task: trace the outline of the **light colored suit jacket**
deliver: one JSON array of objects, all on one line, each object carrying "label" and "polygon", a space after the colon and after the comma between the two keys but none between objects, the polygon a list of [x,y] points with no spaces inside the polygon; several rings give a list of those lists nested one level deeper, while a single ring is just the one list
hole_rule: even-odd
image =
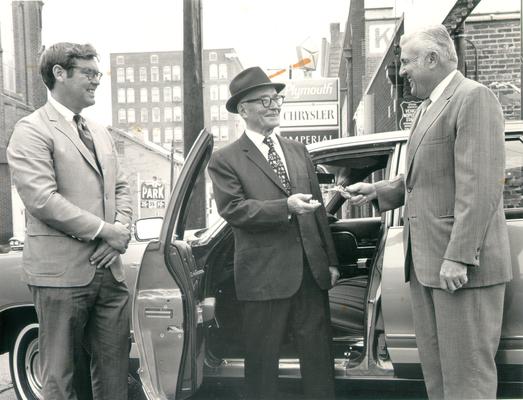
[{"label": "light colored suit jacket", "polygon": [[[32,286],[70,287],[87,285],[95,275],[96,267],[90,264],[89,260],[98,242],[93,239],[102,221],[130,224],[132,213],[129,186],[120,168],[112,139],[107,130],[91,121],[86,122],[92,134],[101,171],[92,155],[80,139],[78,133],[51,104],[47,104],[18,122],[8,144],[7,155],[14,183],[26,208],[26,235],[23,254],[24,280]],[[118,282],[124,279],[121,260],[119,259],[110,268]]]},{"label": "light colored suit jacket", "polygon": [[[439,272],[444,258],[469,265],[468,282],[464,287],[482,287],[509,281],[512,277],[508,235],[503,206],[503,194],[505,171],[504,123],[502,109],[496,97],[487,87],[466,78],[458,72],[437,101],[428,109],[412,132],[408,143],[405,175],[391,181],[377,182],[378,206],[383,211],[405,205],[404,218],[404,243],[406,256],[410,243],[411,258],[419,281],[426,286],[439,288]],[[407,281],[410,275],[408,262],[405,271]]]},{"label": "light colored suit jacket", "polygon": [[[330,289],[330,279],[329,266],[338,264],[330,231],[327,222],[325,209],[322,205],[313,213],[294,216],[289,221],[287,205],[287,196],[279,178],[261,153],[244,133],[237,141],[213,153],[209,164],[208,171],[213,182],[214,193],[219,213],[232,226],[235,240],[234,274],[237,295],[239,300],[265,300],[291,297],[299,288],[302,278],[305,254],[315,280],[322,289]],[[322,201],[321,193],[312,162],[304,145],[288,139],[279,137],[280,143],[285,156],[292,193],[312,193],[315,199]]]}]

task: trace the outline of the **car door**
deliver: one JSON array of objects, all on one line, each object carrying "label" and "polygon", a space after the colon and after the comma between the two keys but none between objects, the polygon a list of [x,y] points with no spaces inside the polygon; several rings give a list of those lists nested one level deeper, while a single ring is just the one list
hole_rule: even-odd
[{"label": "car door", "polygon": [[204,129],[197,138],[186,159],[169,201],[159,239],[151,241],[146,248],[138,274],[133,299],[132,319],[136,344],[139,352],[140,367],[139,372],[144,392],[148,399],[183,399],[192,395],[201,384],[203,372],[204,343],[203,338],[203,321],[213,317],[206,312],[213,312],[211,299],[199,299],[197,287],[203,275],[203,270],[198,270],[190,247],[183,239],[187,214],[196,181],[203,173],[213,148],[213,137]]}]

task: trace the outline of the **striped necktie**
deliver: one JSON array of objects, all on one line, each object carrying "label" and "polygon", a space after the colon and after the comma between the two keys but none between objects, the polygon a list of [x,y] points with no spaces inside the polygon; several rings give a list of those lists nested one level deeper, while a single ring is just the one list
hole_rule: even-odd
[{"label": "striped necktie", "polygon": [[92,155],[98,167],[101,171],[100,165],[98,159],[96,155],[95,147],[91,132],[89,130],[85,122],[85,119],[80,115],[75,113],[73,119],[77,127],[78,132],[81,140]]},{"label": "striped necktie", "polygon": [[264,138],[263,143],[269,147],[268,157],[268,161],[270,165],[278,176],[287,194],[290,195],[291,193],[291,185],[284,166],[282,161],[280,157],[275,150],[274,143],[272,139],[268,136]]}]

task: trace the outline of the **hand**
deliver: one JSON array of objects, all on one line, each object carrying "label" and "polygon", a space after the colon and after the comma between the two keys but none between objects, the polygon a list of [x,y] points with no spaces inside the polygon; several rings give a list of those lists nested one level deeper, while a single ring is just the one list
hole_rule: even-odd
[{"label": "hand", "polygon": [[345,187],[344,192],[340,192],[342,196],[348,199],[352,205],[361,205],[366,203],[377,198],[376,190],[374,184],[362,182],[359,182],[352,185]]},{"label": "hand", "polygon": [[449,260],[444,260],[441,267],[440,274],[440,288],[448,292],[452,293],[459,289],[468,282],[467,273],[467,265],[457,262]]},{"label": "hand", "polygon": [[330,266],[329,269],[330,274],[331,278],[331,286],[334,287],[340,276],[340,275],[339,271],[337,267]]},{"label": "hand", "polygon": [[104,241],[100,241],[96,248],[94,252],[89,259],[92,265],[96,265],[98,269],[101,268],[107,268],[114,263],[117,259],[120,253]]},{"label": "hand", "polygon": [[117,221],[113,224],[105,223],[99,235],[99,237],[105,241],[108,245],[122,254],[125,253],[126,250],[131,237],[131,233],[128,228],[128,224],[124,225]]},{"label": "hand", "polygon": [[287,200],[288,211],[292,214],[302,214],[314,212],[321,204],[318,200],[312,199],[312,194],[306,194],[299,193],[291,195]]}]

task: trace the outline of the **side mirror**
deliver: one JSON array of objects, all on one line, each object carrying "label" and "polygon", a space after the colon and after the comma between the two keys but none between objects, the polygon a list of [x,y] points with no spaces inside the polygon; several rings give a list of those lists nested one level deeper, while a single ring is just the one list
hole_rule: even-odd
[{"label": "side mirror", "polygon": [[134,232],[135,238],[139,241],[148,241],[159,238],[161,229],[163,222],[163,217],[151,217],[149,218],[138,219],[135,223],[135,227]]}]

